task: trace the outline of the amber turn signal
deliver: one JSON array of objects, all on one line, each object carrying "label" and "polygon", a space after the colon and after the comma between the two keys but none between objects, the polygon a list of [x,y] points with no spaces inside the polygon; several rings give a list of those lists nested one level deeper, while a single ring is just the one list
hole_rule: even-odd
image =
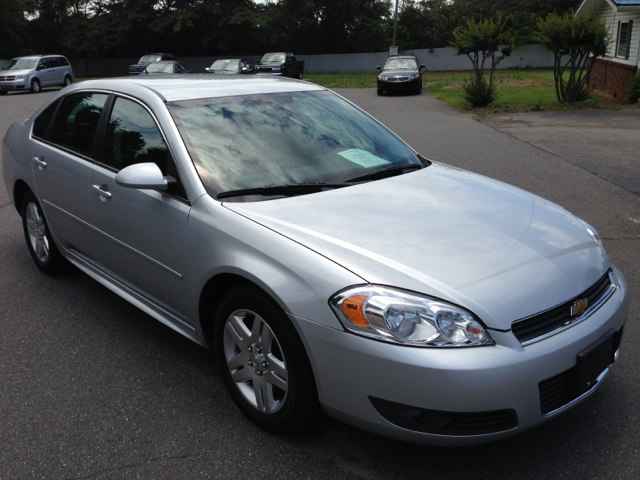
[{"label": "amber turn signal", "polygon": [[342,303],[342,308],[344,312],[347,316],[354,324],[365,327],[371,327],[364,316],[363,306],[368,297],[364,295],[355,295],[345,299]]}]

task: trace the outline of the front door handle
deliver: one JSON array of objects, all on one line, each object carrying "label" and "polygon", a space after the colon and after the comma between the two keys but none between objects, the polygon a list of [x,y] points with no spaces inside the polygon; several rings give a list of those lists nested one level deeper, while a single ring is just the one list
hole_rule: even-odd
[{"label": "front door handle", "polygon": [[105,202],[109,199],[110,199],[112,195],[109,191],[108,193],[108,186],[103,184],[102,186],[98,185],[92,185],[92,188],[96,194],[100,195],[102,201]]},{"label": "front door handle", "polygon": [[33,158],[34,163],[35,162],[38,167],[38,169],[42,171],[45,167],[46,169],[47,164],[44,160],[44,157],[40,157],[36,156],[34,157]]}]

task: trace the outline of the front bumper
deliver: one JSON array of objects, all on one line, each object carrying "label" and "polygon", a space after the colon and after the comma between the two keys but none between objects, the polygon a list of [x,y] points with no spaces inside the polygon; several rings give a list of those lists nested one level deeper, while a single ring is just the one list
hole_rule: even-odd
[{"label": "front bumper", "polygon": [[422,80],[421,78],[414,79],[405,81],[384,81],[377,78],[377,88],[384,91],[414,91],[420,87]]},{"label": "front bumper", "polygon": [[29,85],[28,78],[21,78],[13,80],[6,81],[0,81],[0,90],[5,91],[29,90]]},{"label": "front bumper", "polygon": [[[313,365],[321,403],[330,415],[349,424],[383,435],[416,443],[442,445],[462,445],[482,443],[513,435],[542,423],[583,400],[595,391],[608,371],[603,372],[597,383],[588,392],[547,414],[542,413],[540,383],[573,368],[577,362],[577,355],[612,330],[622,332],[627,318],[628,306],[626,281],[619,271],[614,270],[618,280],[618,288],[608,301],[588,319],[548,339],[523,347],[511,332],[489,331],[497,345],[484,347],[441,348],[414,348],[383,343],[333,329],[302,319],[297,320]],[[515,423],[506,422],[501,431],[468,435],[455,430],[436,435],[407,428],[384,418],[379,400],[412,407],[422,416],[422,411],[449,412],[470,417],[492,415],[498,412],[514,412]]]}]

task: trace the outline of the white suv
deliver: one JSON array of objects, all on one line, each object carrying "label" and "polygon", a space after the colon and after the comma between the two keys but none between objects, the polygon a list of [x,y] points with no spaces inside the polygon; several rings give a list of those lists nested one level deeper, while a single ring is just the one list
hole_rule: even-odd
[{"label": "white suv", "polygon": [[19,90],[29,90],[34,93],[38,93],[42,87],[59,85],[64,86],[70,85],[74,81],[75,77],[71,66],[66,57],[58,55],[37,55],[33,56],[15,58],[10,61],[4,66],[0,72],[0,95],[7,94],[8,91]]}]

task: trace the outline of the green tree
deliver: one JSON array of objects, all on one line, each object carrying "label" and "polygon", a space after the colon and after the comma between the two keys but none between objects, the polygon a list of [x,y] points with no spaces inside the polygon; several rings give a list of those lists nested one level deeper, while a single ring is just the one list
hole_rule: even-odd
[{"label": "green tree", "polygon": [[0,58],[7,59],[28,53],[30,49],[29,47],[28,24],[25,15],[27,11],[27,6],[23,0],[2,0],[0,3]]},{"label": "green tree", "polygon": [[489,87],[493,88],[493,77],[496,66],[505,58],[509,56],[518,46],[519,37],[517,31],[509,26],[509,19],[498,15],[495,19],[491,18],[477,21],[472,19],[455,29],[453,33],[454,39],[451,44],[457,51],[457,55],[466,55],[472,61],[476,82],[483,81],[487,60],[490,60]]},{"label": "green tree", "polygon": [[610,35],[604,23],[591,14],[576,15],[569,12],[563,15],[549,14],[544,20],[540,20],[538,26],[538,39],[544,46],[554,54],[554,78],[558,102],[571,103],[585,99],[588,94],[585,87],[593,67],[596,58],[605,56],[608,50],[610,42]]}]

